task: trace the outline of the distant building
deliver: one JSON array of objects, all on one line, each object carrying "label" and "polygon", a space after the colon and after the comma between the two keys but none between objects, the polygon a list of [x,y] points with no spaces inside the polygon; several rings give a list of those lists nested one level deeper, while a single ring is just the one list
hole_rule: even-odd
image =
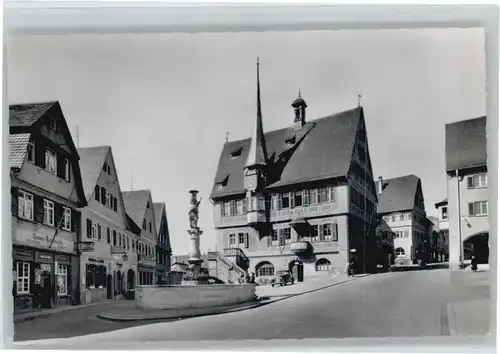
[{"label": "distant building", "polygon": [[292,270],[300,282],[302,277],[324,272],[346,273],[349,260],[353,259],[356,273],[369,272],[375,262],[372,250],[375,246],[376,210],[377,197],[373,181],[363,108],[357,108],[311,121],[306,120],[306,102],[299,96],[292,104],[289,127],[264,133],[260,101],[260,84],[257,76],[257,115],[252,137],[242,140],[226,142],[220,157],[211,196],[214,207],[214,222],[216,230],[218,257],[212,255],[213,262],[221,261],[220,255],[231,260],[244,271],[254,272],[258,278],[270,278],[279,270]]},{"label": "distant building", "polygon": [[440,235],[438,241],[438,261],[443,262],[448,261],[449,257],[449,226],[448,205],[448,201],[449,200],[445,199],[435,204],[435,207],[438,213],[438,231]]},{"label": "distant building", "polygon": [[82,240],[93,243],[94,247],[93,251],[83,252],[80,259],[82,279],[81,285],[82,293],[82,303],[100,302],[109,299],[124,299],[128,290],[132,292],[136,285],[138,260],[135,246],[140,237],[140,228],[130,218],[126,213],[111,147],[106,146],[78,148],[83,184],[88,206],[81,209],[82,221]]},{"label": "distant building", "polygon": [[449,226],[449,261],[451,267],[457,267],[462,263],[470,261],[471,255],[474,254],[479,263],[487,263],[489,259],[489,246],[488,241],[489,235],[488,202],[489,196],[487,162],[486,135],[486,116],[452,123],[446,125],[446,153],[447,191]]},{"label": "distant building", "polygon": [[165,203],[155,203],[153,204],[157,234],[156,257],[157,255],[155,272],[156,284],[165,284],[167,275],[170,270],[171,264],[171,256],[172,252],[170,243],[169,232]]},{"label": "distant building", "polygon": [[152,198],[150,190],[134,190],[123,192],[122,195],[127,213],[130,217],[141,229],[140,238],[135,246],[138,251],[138,285],[155,285],[156,256],[157,236],[156,226]]},{"label": "distant building", "polygon": [[80,232],[80,214],[78,210],[87,204],[83,189],[79,163],[79,156],[73,141],[59,102],[43,103],[13,105],[9,106],[10,146],[11,212],[12,258],[14,310],[16,312],[78,304],[80,300],[79,278],[80,274],[78,244]]},{"label": "distant building", "polygon": [[420,178],[414,175],[409,175],[385,180],[381,176],[377,182],[378,198],[379,202],[377,207],[378,213],[387,224],[387,225],[395,234],[394,242],[395,262],[398,265],[416,264],[420,260],[425,261],[425,241],[428,230],[428,223],[425,208],[421,182]]},{"label": "distant building", "polygon": [[439,262],[439,242],[441,236],[439,232],[439,222],[437,217],[431,216],[427,217],[428,222],[428,226],[427,239],[426,240],[428,244],[427,249],[427,262]]}]

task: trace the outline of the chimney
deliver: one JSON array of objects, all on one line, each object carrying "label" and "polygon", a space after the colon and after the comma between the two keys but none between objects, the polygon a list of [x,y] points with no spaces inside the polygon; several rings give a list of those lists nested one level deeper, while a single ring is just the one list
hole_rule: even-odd
[{"label": "chimney", "polygon": [[382,176],[379,176],[378,187],[378,194],[381,194],[383,190],[383,180]]}]

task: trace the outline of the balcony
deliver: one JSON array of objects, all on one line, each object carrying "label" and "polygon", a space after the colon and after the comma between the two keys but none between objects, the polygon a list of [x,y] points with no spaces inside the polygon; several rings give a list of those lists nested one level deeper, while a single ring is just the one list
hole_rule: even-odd
[{"label": "balcony", "polygon": [[225,248],[223,251],[223,256],[227,258],[234,262],[236,265],[245,270],[249,268],[249,260],[245,253],[239,248]]},{"label": "balcony", "polygon": [[251,226],[259,224],[266,223],[267,220],[266,216],[265,211],[248,211],[246,215],[247,220],[247,224]]},{"label": "balcony", "polygon": [[311,245],[308,241],[295,241],[297,242],[292,242],[290,246],[290,251],[300,257],[304,257],[312,253],[312,249],[313,249]]}]

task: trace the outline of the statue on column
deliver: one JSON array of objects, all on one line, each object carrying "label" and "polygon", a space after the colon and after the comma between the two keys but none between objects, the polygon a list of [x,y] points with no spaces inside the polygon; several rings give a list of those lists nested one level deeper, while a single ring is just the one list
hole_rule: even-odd
[{"label": "statue on column", "polygon": [[200,198],[199,202],[196,198],[198,191],[190,191],[191,195],[190,205],[190,209],[188,214],[189,216],[190,225],[191,229],[196,229],[198,226],[199,213],[198,209],[202,199]]}]

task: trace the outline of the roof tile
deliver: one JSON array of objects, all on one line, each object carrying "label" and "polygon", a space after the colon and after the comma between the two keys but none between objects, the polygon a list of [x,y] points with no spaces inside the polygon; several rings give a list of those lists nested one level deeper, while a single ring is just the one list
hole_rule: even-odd
[{"label": "roof tile", "polygon": [[[264,135],[270,164],[275,165],[283,158],[288,159],[280,175],[269,187],[275,187],[321,179],[345,176],[349,171],[356,134],[362,114],[362,108],[357,108],[308,122],[300,130],[296,131],[291,127],[268,132]],[[219,161],[211,197],[220,197],[228,195],[244,193],[243,169],[248,155],[251,138],[225,143]],[[233,157],[231,153],[242,148],[240,156]],[[286,140],[295,137],[295,143],[289,144]],[[216,184],[222,182],[222,187]]]},{"label": "roof tile", "polygon": [[[414,175],[409,175],[386,180],[383,181],[384,187],[382,192],[378,197],[379,200],[377,210],[381,214],[399,211],[412,210],[415,204],[415,198],[420,180],[421,179]],[[376,181],[377,188],[380,181]]]},{"label": "roof tile", "polygon": [[459,169],[470,168],[482,166],[486,166],[487,162],[486,137],[486,116],[452,123],[446,125],[446,170],[451,171]]},{"label": "roof tile", "polygon": [[27,133],[23,133],[19,134],[9,134],[10,154],[10,164],[11,168],[21,168],[25,158],[27,151],[28,142],[29,142],[31,134]]}]

